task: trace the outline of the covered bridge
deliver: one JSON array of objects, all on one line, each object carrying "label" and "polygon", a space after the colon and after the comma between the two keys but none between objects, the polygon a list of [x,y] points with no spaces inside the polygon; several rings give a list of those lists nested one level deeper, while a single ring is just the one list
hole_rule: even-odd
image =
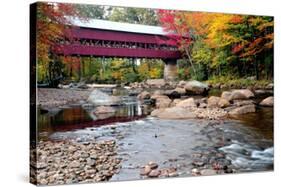
[{"label": "covered bridge", "polygon": [[132,58],[136,59],[140,58],[161,59],[165,62],[164,77],[166,79],[175,79],[177,76],[177,68],[176,64],[177,60],[181,58],[181,54],[177,48],[176,41],[168,37],[166,32],[164,32],[162,27],[145,25],[124,23],[108,21],[104,20],[92,19],[86,21],[82,21],[76,18],[70,18],[73,26],[67,31],[73,39],[65,38],[64,40],[58,41],[57,46],[53,47],[53,52],[59,55],[70,56],[83,56],[106,57]]}]

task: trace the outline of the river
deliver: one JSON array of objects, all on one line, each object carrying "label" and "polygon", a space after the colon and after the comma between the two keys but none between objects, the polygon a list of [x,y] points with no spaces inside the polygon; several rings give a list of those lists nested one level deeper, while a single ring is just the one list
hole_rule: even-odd
[{"label": "river", "polygon": [[256,113],[252,113],[235,118],[217,122],[205,120],[164,120],[153,118],[148,115],[152,109],[147,105],[143,105],[134,97],[125,96],[125,105],[117,106],[115,115],[105,115],[97,116],[93,113],[93,109],[85,108],[75,105],[71,106],[45,114],[38,113],[38,136],[40,140],[59,140],[74,139],[78,141],[97,140],[95,141],[112,139],[117,141],[118,149],[118,155],[122,160],[122,167],[119,173],[114,175],[111,179],[112,181],[141,179],[140,168],[150,161],[156,161],[160,168],[177,168],[178,176],[192,176],[191,170],[195,167],[193,163],[199,160],[203,162],[202,168],[206,167],[212,163],[221,163],[232,169],[232,172],[267,171],[273,170],[273,161],[274,157],[273,146],[273,109],[264,107],[258,108]]}]

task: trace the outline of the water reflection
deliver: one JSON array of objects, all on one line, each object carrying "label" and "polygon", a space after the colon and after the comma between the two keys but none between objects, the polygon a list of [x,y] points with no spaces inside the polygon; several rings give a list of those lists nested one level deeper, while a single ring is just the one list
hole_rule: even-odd
[{"label": "water reflection", "polygon": [[41,114],[38,111],[38,125],[39,139],[47,139],[49,135],[55,132],[62,131],[67,131],[77,129],[81,129],[87,127],[104,125],[116,122],[123,122],[130,121],[145,117],[149,112],[150,108],[147,106],[139,105],[141,104],[136,102],[128,104],[114,107],[115,111],[114,113],[95,114],[95,108],[88,108],[84,109],[81,107],[70,108],[66,108],[61,110],[55,114],[50,113],[46,114]]},{"label": "water reflection", "polygon": [[246,115],[242,115],[232,118],[235,119],[240,120],[243,124],[244,125],[250,128],[255,132],[262,135],[264,137],[262,138],[273,140],[273,136],[274,128],[273,130],[274,115],[273,108],[269,107],[258,107],[256,112],[254,113],[249,113]]}]

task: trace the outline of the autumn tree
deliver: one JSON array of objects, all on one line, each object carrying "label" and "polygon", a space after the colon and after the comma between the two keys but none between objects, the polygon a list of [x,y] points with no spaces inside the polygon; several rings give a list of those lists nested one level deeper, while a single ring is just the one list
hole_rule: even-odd
[{"label": "autumn tree", "polygon": [[232,46],[232,54],[238,57],[240,61],[254,66],[254,71],[256,76],[256,80],[260,78],[260,73],[263,70],[267,71],[265,76],[268,78],[272,76],[273,70],[273,41],[274,37],[273,32],[273,17],[263,16],[244,16],[237,20],[232,20],[230,23],[229,33],[232,37],[236,37],[237,39]]},{"label": "autumn tree", "polygon": [[56,67],[59,63],[58,64],[59,59],[52,53],[52,49],[56,44],[59,40],[63,40],[66,37],[71,39],[71,35],[66,32],[66,28],[67,29],[71,23],[67,16],[74,16],[83,18],[73,4],[61,3],[47,3],[39,2],[37,5],[37,29],[36,42],[37,48],[38,62],[39,70],[48,70],[48,72],[43,72],[51,84],[57,76],[61,75],[61,67]]},{"label": "autumn tree", "polygon": [[178,46],[179,50],[181,50],[186,58],[187,58],[196,76],[196,71],[191,54],[193,41],[193,36],[189,28],[184,19],[182,19],[183,12],[179,11],[169,10],[159,10],[158,13],[159,20],[165,31],[168,33],[167,36],[175,40]]},{"label": "autumn tree", "polygon": [[160,22],[167,32],[172,34],[166,34],[169,36],[177,39],[179,48],[187,58],[190,64],[191,68],[195,74],[195,78],[202,77],[199,74],[206,69],[201,67],[207,67],[208,73],[212,70],[214,71],[213,75],[228,75],[230,74],[240,76],[252,75],[253,70],[254,71],[257,79],[259,79],[259,75],[264,69],[268,70],[266,72],[267,78],[272,77],[273,63],[273,18],[266,16],[253,16],[217,13],[191,12],[160,10],[158,14]]}]

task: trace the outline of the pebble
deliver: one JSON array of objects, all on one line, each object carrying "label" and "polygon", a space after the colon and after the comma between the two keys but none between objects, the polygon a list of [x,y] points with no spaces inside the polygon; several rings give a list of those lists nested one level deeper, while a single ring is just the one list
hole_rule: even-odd
[{"label": "pebble", "polygon": [[194,161],[192,164],[195,166],[200,167],[204,166],[206,164],[204,162],[200,161]]},{"label": "pebble", "polygon": [[89,156],[89,154],[87,153],[81,153],[80,157],[83,158],[88,158]]},{"label": "pebble", "polygon": [[148,164],[148,167],[149,165],[151,169],[155,169],[158,168],[158,164],[152,161],[151,160]]},{"label": "pebble", "polygon": [[212,175],[216,175],[217,173],[215,170],[211,169],[203,169],[205,170],[201,170],[200,173],[202,175],[207,176]]},{"label": "pebble", "polygon": [[172,172],[167,175],[170,177],[176,177],[180,175],[176,172]]},{"label": "pebble", "polygon": [[200,172],[197,168],[193,168],[191,171],[192,175],[196,175],[195,176],[200,174]]},{"label": "pebble", "polygon": [[47,167],[47,164],[45,163],[37,163],[37,169],[43,169]]},{"label": "pebble", "polygon": [[[78,142],[74,140],[70,141],[53,142],[49,141],[40,141],[37,145],[36,150],[32,151],[38,154],[38,163],[34,162],[34,166],[38,168],[31,171],[31,181],[33,181],[39,185],[53,185],[75,183],[94,182],[105,181],[110,179],[119,170],[121,159],[116,157],[116,148],[115,141],[109,140],[111,141],[93,142]],[[31,159],[36,160],[36,154],[31,154]]]},{"label": "pebble", "polygon": [[97,162],[93,159],[87,159],[87,165],[92,166],[94,166],[96,163]]},{"label": "pebble", "polygon": [[155,178],[153,177],[158,177],[160,175],[160,171],[156,169],[152,170],[151,171],[148,175],[150,177]]},{"label": "pebble", "polygon": [[79,162],[75,160],[75,161],[72,162],[68,165],[72,168],[76,168],[80,167],[80,162]]},{"label": "pebble", "polygon": [[147,176],[152,178],[161,177],[175,177],[180,175],[177,173],[177,169],[174,167],[162,169],[158,169],[158,164],[155,162],[151,161],[141,169],[140,174],[140,175]]},{"label": "pebble", "polygon": [[150,166],[146,165],[141,171],[140,174],[143,175],[148,175],[151,171],[151,170]]},{"label": "pebble", "polygon": [[161,172],[161,176],[166,177],[170,176],[169,175],[169,171],[166,169],[162,169]]},{"label": "pebble", "polygon": [[84,102],[89,96],[91,92],[91,90],[82,90],[66,89],[62,89],[44,88],[38,88],[38,103],[44,108],[54,108],[59,107],[63,108],[66,104],[73,104],[78,103],[79,105],[83,104],[80,102],[83,101]]}]

